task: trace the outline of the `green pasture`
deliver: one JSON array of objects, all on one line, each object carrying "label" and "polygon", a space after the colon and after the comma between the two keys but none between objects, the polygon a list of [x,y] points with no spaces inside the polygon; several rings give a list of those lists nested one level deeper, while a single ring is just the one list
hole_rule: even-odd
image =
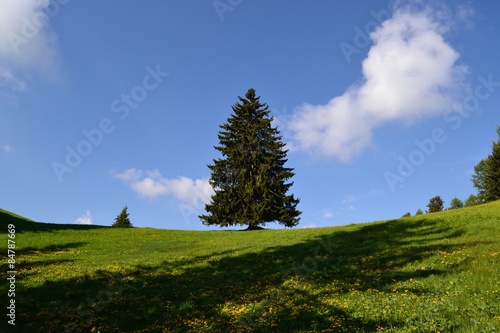
[{"label": "green pasture", "polygon": [[0,209],[0,241],[5,249],[0,270],[5,274],[9,271],[7,254],[8,224],[15,226],[16,289],[15,293],[16,315],[15,326],[8,324],[7,314],[9,282],[3,278],[0,287],[5,315],[0,323],[0,331],[13,332],[324,332],[500,332],[500,201],[489,204],[393,220],[327,228],[249,231],[187,231],[140,228],[123,229],[104,227],[37,223]]}]

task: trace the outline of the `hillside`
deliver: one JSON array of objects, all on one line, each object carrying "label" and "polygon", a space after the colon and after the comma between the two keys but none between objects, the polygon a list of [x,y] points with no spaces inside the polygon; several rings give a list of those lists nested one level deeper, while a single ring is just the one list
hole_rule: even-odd
[{"label": "hillside", "polygon": [[19,223],[26,222],[33,222],[33,221],[29,219],[0,208],[0,220],[4,223],[14,223],[21,222]]},{"label": "hillside", "polygon": [[[35,223],[0,210],[1,232],[7,245],[7,224],[15,224],[16,257],[15,328],[4,319],[0,324],[0,331],[13,332],[317,332],[491,332],[500,330],[500,201],[480,206],[393,220],[329,228],[255,231],[249,232],[160,230],[148,228],[118,229],[105,227]],[[1,293],[6,295],[10,286],[2,278]],[[2,263],[2,272],[10,271],[5,258]]]}]

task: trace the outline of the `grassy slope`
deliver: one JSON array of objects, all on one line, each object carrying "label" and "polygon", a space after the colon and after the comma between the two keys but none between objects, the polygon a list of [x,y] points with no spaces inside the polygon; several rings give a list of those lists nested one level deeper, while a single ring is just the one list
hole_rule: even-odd
[{"label": "grassy slope", "polygon": [[29,219],[13,213],[2,209],[0,207],[0,218],[2,222],[8,224],[8,223],[23,222],[29,221],[33,222],[33,221]]},{"label": "grassy slope", "polygon": [[[16,290],[17,317],[16,326],[19,332],[298,332],[373,332],[379,330],[398,332],[488,332],[500,329],[500,202],[480,206],[396,220],[331,228],[237,232],[212,232],[160,230],[146,228],[120,229],[100,227],[33,223],[0,211],[1,234],[7,244],[7,222],[16,224],[17,285]],[[13,329],[3,319],[0,323],[0,331]],[[5,296],[7,286],[2,278],[0,293]],[[1,270],[8,271],[5,258]]]}]

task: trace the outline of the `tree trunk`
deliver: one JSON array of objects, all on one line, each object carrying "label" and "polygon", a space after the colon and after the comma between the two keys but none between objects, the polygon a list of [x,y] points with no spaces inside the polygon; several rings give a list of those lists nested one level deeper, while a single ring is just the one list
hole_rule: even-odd
[{"label": "tree trunk", "polygon": [[261,230],[263,230],[265,229],[257,225],[254,225],[250,224],[247,228],[242,230],[243,231]]}]

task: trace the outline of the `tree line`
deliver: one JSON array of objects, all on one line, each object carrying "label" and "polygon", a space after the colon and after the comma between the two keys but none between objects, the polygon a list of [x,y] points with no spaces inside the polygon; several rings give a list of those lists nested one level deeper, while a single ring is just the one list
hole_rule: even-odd
[{"label": "tree line", "polygon": [[[477,190],[477,194],[471,194],[464,202],[455,196],[451,201],[448,209],[455,209],[472,206],[498,200],[500,199],[500,126],[497,126],[497,140],[492,143],[492,152],[485,158],[479,161],[479,162],[474,168],[474,173],[471,179],[473,185]],[[444,210],[444,202],[439,195],[430,199],[427,212],[430,213]],[[422,210],[418,209],[415,215],[423,214]],[[403,215],[403,217],[408,217],[412,215],[408,212]]]}]

